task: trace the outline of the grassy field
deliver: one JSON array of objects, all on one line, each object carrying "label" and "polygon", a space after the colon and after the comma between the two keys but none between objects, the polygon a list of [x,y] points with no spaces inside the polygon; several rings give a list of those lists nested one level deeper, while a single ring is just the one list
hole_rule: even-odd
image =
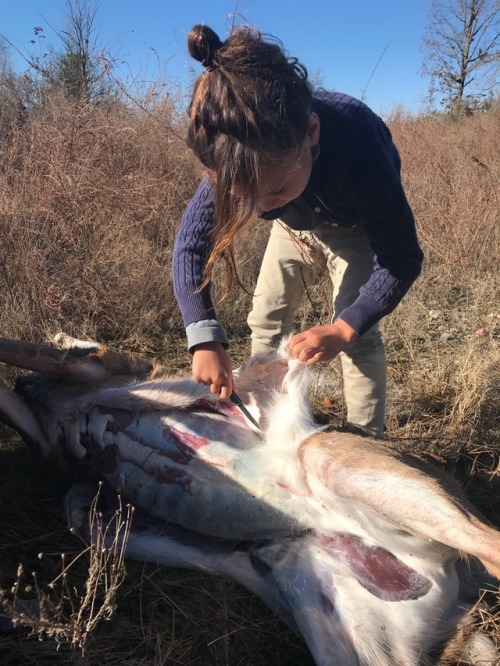
[{"label": "grassy field", "polygon": [[[183,121],[169,97],[146,97],[138,110],[114,103],[78,108],[55,98],[31,118],[15,119],[5,107],[0,114],[0,219],[2,242],[0,249],[2,336],[43,341],[61,329],[78,337],[90,337],[148,357],[156,356],[175,373],[190,373],[181,321],[172,291],[170,267],[173,242],[183,209],[195,189],[200,171],[182,142]],[[447,469],[463,483],[470,498],[493,523],[500,526],[500,283],[499,154],[495,139],[500,131],[499,107],[450,124],[445,117],[393,115],[388,121],[403,158],[404,180],[426,256],[423,274],[397,310],[383,322],[389,365],[388,443]],[[0,636],[0,662],[7,666],[160,664],[254,666],[312,664],[303,643],[246,591],[222,579],[128,563],[126,579],[117,592],[115,613],[97,626],[82,649],[21,629]],[[66,531],[61,502],[68,481],[54,478],[7,428],[0,429],[0,587],[11,589],[22,561],[29,598],[36,581],[45,591],[62,570],[62,552],[67,563],[83,549],[80,541]],[[245,322],[268,227],[257,220],[242,231],[237,254],[246,290],[237,289],[219,310],[228,332],[235,365],[248,356],[250,346]],[[315,368],[314,404],[320,420],[342,425],[344,417],[338,364],[334,363]],[[329,321],[329,287],[320,275],[299,313],[297,327]],[[500,642],[500,595],[488,594],[489,609],[478,611],[477,620]],[[68,586],[75,600],[84,593],[90,563],[85,555],[67,570]],[[1,368],[3,381],[13,382],[13,371]],[[217,289],[223,288],[223,275],[217,276]]]}]

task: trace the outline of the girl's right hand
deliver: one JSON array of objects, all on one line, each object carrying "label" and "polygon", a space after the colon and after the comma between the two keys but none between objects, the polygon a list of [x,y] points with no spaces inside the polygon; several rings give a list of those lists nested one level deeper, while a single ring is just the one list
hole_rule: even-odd
[{"label": "girl's right hand", "polygon": [[195,346],[193,351],[192,374],[195,381],[202,383],[210,387],[211,393],[220,395],[221,399],[229,398],[234,389],[234,385],[232,371],[232,362],[223,345],[218,342],[207,342]]}]

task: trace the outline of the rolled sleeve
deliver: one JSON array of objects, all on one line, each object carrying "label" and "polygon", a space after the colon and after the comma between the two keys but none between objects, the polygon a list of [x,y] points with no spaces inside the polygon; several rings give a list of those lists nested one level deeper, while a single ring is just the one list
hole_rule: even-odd
[{"label": "rolled sleeve", "polygon": [[189,324],[186,328],[188,351],[192,354],[194,346],[208,342],[221,342],[226,349],[229,345],[228,340],[225,330],[216,319],[205,319]]}]

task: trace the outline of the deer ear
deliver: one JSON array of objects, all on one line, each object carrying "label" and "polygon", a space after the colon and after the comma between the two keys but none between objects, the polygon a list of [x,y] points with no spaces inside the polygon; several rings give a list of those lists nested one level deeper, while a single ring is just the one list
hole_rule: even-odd
[{"label": "deer ear", "polygon": [[82,367],[87,363],[94,363],[97,367],[98,361],[107,375],[111,376],[122,375],[130,375],[137,379],[143,380],[150,377],[151,373],[161,373],[162,369],[131,354],[122,351],[118,352],[110,349],[104,345],[97,342],[77,339],[70,336],[60,331],[52,340],[52,344],[59,349],[65,350],[69,350],[72,355],[83,358],[88,355],[91,359],[91,362],[82,360],[80,364]]}]

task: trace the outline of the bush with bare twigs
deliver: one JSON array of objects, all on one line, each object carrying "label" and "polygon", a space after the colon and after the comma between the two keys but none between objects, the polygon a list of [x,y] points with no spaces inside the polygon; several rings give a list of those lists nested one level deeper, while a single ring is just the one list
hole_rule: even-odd
[{"label": "bush with bare twigs", "polygon": [[[83,653],[87,642],[97,626],[101,621],[110,619],[115,609],[117,592],[126,575],[124,554],[134,509],[129,505],[124,508],[121,503],[111,521],[105,522],[97,507],[99,494],[91,504],[88,517],[89,544],[85,543],[82,551],[69,559],[65,553],[61,553],[61,571],[44,587],[39,584],[37,572],[31,574],[32,582],[26,583],[27,576],[21,563],[18,568],[16,580],[10,591],[0,588],[0,602],[4,615],[10,619],[14,627],[18,626],[30,628],[32,633],[40,638],[52,638],[59,644],[64,642],[80,649]],[[84,588],[80,593],[71,582],[73,568],[82,558],[86,561],[87,572]],[[25,602],[22,597],[33,592],[36,598]],[[38,554],[40,560],[44,559],[44,552]]]}]

